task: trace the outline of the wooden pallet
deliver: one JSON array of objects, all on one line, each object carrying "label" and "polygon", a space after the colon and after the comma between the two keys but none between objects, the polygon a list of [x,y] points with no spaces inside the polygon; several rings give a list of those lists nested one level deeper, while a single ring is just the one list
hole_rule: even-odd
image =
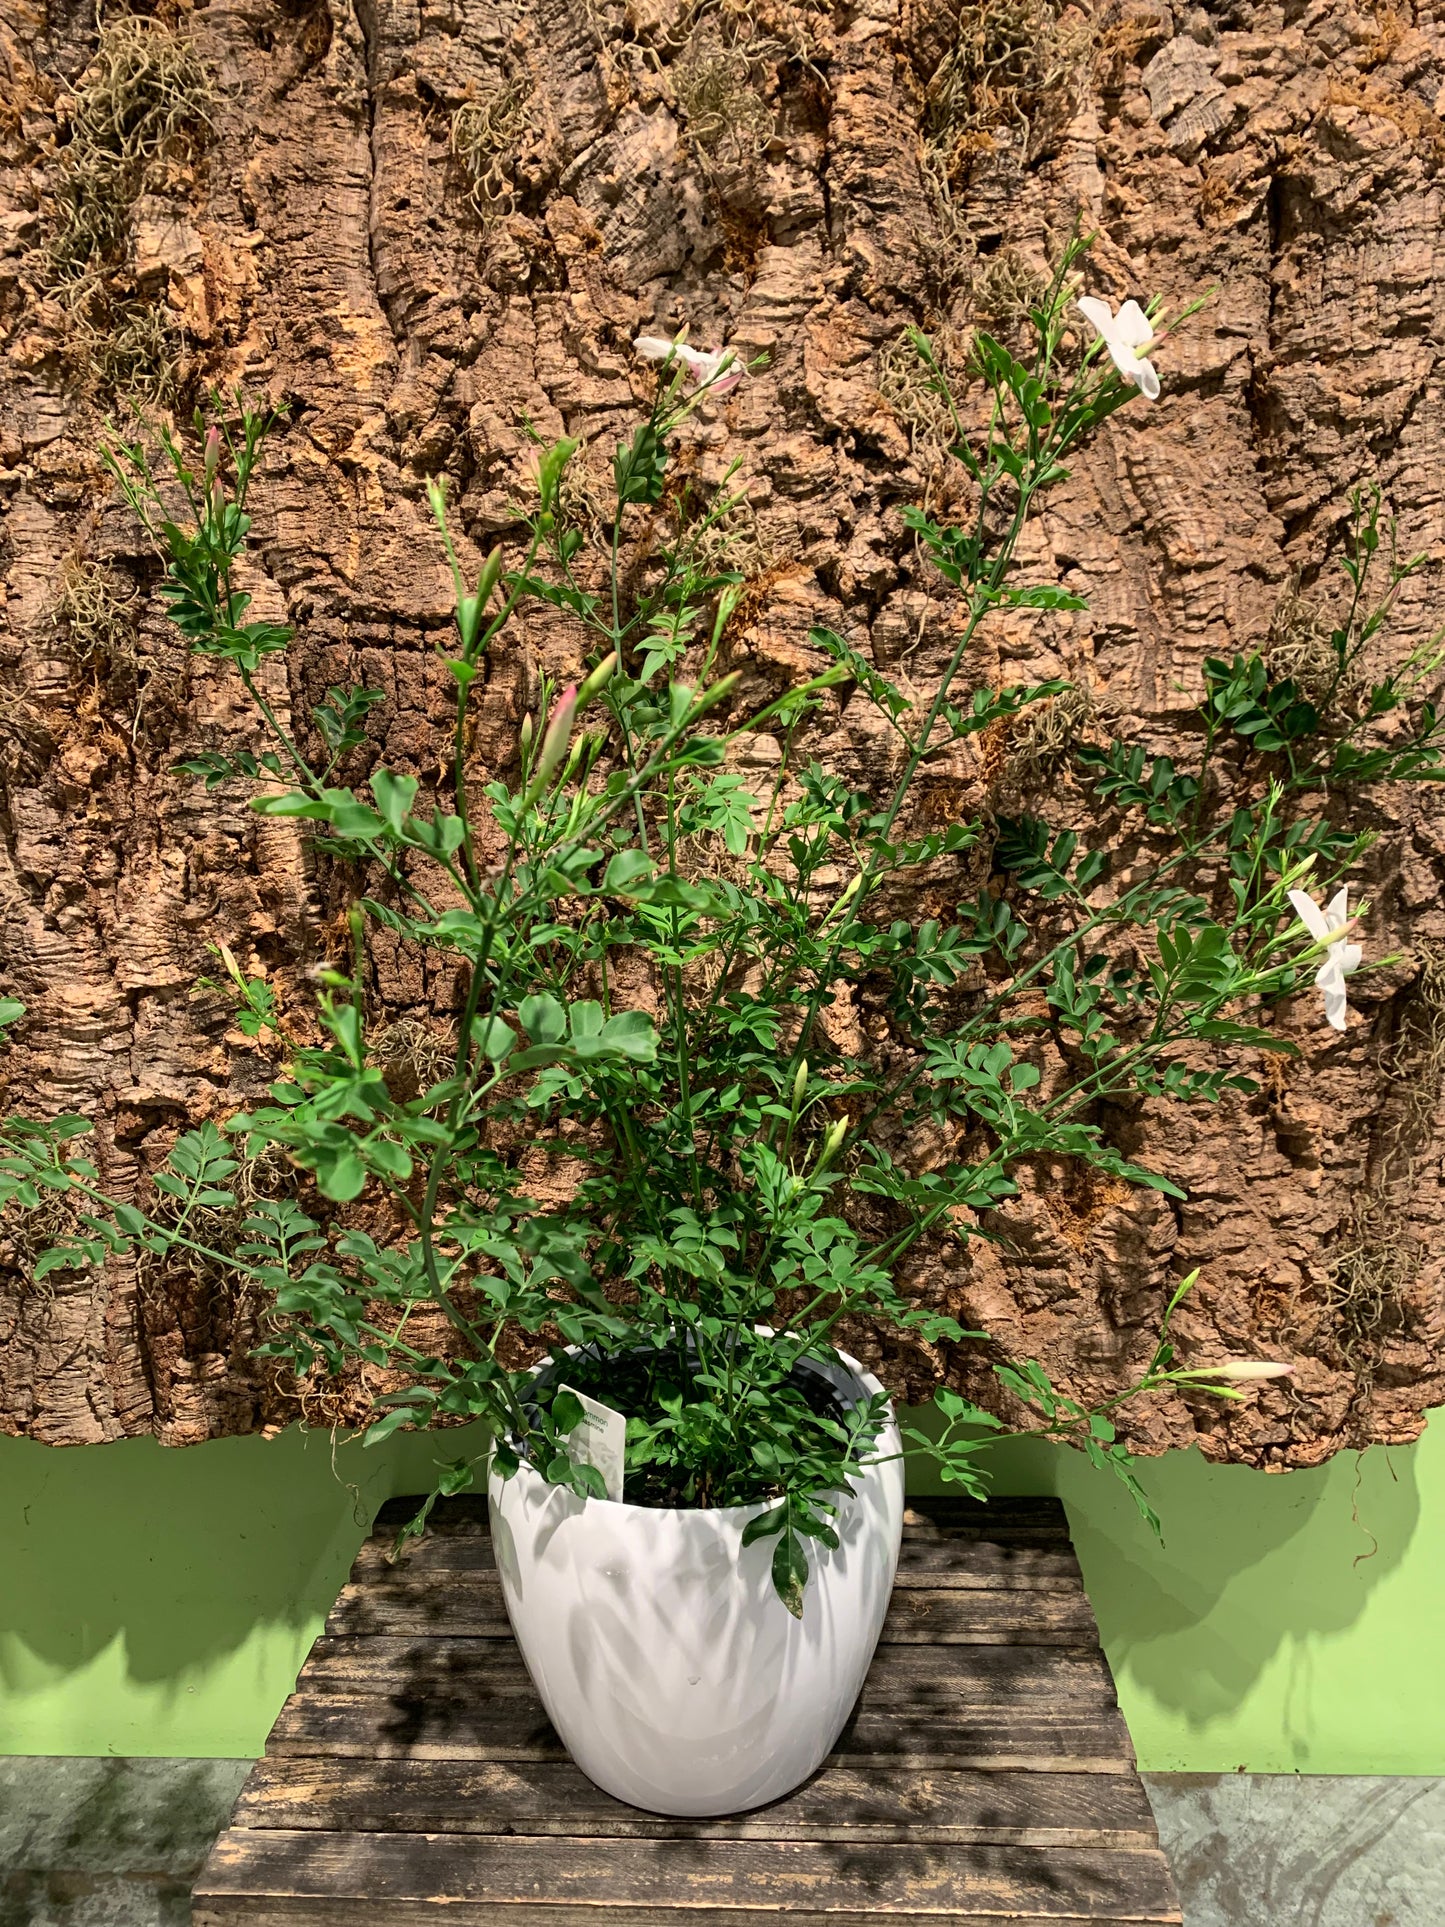
[{"label": "wooden pallet", "polygon": [[193,1927],[395,1927],[441,1922],[446,1927],[768,1927],[780,1916],[801,1927],[991,1927],[1006,1923],[1180,1923],[1180,1913],[1060,1508],[1054,1500],[913,1502],[890,1616],[863,1695],[833,1756],[807,1785],[778,1804],[728,1820],[683,1820],[643,1814],[604,1795],[571,1764],[543,1712],[510,1635],[492,1562],[484,1502],[467,1497],[438,1506],[430,1534],[391,1566],[386,1555],[414,1500],[385,1507],[194,1890]]}]

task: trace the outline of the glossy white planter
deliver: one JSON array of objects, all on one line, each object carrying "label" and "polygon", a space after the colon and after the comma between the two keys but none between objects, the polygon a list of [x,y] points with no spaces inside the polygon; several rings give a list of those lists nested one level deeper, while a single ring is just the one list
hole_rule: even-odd
[{"label": "glossy white planter", "polygon": [[[509,1480],[489,1479],[492,1536],[506,1607],[526,1665],[557,1731],[577,1764],[599,1785],[624,1802],[660,1813],[698,1816],[740,1811],[779,1798],[805,1780],[831,1751],[861,1689],[887,1610],[899,1555],[904,1498],[900,1440],[891,1416],[873,1449],[891,1462],[867,1468],[838,1507],[838,1551],[807,1541],[811,1572],[800,1621],[778,1599],[770,1578],[773,1538],[740,1548],[742,1530],[765,1506],[671,1511],[578,1497],[524,1467]],[[826,1375],[848,1398],[882,1391],[877,1381],[851,1361]]]}]

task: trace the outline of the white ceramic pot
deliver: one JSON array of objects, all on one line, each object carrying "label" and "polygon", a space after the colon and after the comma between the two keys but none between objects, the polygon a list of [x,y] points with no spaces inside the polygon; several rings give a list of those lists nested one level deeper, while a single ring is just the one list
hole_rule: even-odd
[{"label": "white ceramic pot", "polygon": [[[838,1550],[805,1541],[811,1571],[800,1620],[787,1610],[771,1585],[772,1537],[741,1548],[742,1530],[764,1505],[702,1510],[662,1509],[577,1497],[524,1465],[510,1480],[488,1480],[492,1536],[507,1611],[526,1665],[554,1726],[577,1764],[593,1781],[624,1802],[659,1813],[700,1816],[737,1812],[780,1798],[807,1778],[830,1753],[862,1687],[886,1614],[898,1560],[904,1503],[901,1443],[891,1412],[873,1450],[890,1462],[866,1468],[838,1505]],[[838,1369],[817,1365],[849,1403],[882,1390],[877,1380],[847,1358]]]}]

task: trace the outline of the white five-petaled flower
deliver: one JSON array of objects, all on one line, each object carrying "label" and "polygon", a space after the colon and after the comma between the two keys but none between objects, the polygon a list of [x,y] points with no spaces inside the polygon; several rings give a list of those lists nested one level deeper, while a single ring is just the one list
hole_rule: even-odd
[{"label": "white five-petaled flower", "polygon": [[1348,885],[1338,891],[1327,907],[1322,908],[1304,891],[1291,889],[1288,893],[1290,903],[1316,943],[1329,945],[1315,979],[1316,985],[1323,990],[1327,1022],[1336,1029],[1343,1032],[1346,1027],[1347,999],[1345,979],[1359,967],[1363,953],[1361,945],[1337,940],[1337,936],[1351,921],[1348,909]]},{"label": "white five-petaled flower", "polygon": [[720,395],[729,392],[741,382],[746,371],[733,350],[704,351],[666,338],[643,335],[634,340],[633,349],[644,360],[662,362],[672,357],[682,366],[689,386],[695,389],[705,387],[712,393]]},{"label": "white five-petaled flower", "polygon": [[1147,399],[1156,400],[1160,393],[1159,377],[1151,362],[1141,354],[1154,339],[1153,327],[1137,302],[1130,298],[1114,315],[1105,299],[1082,295],[1076,304],[1104,342],[1111,358],[1124,379],[1135,384]]}]

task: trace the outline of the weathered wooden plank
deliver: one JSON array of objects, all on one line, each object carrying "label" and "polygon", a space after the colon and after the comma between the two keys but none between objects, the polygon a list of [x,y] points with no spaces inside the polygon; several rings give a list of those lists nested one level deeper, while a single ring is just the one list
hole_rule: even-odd
[{"label": "weathered wooden plank", "polygon": [[1097,1626],[1091,1605],[1082,1588],[1053,1591],[922,1586],[896,1589],[881,1638],[883,1644],[914,1643],[934,1646],[960,1644],[1077,1645],[1097,1640]]},{"label": "weathered wooden plank", "polygon": [[495,1571],[445,1571],[434,1568],[354,1578],[344,1587],[326,1621],[327,1635],[357,1637],[431,1634],[505,1640],[512,1636]]},{"label": "weathered wooden plank", "polygon": [[576,1832],[600,1837],[799,1839],[836,1842],[884,1840],[930,1844],[1009,1844],[1041,1848],[1073,1846],[1152,1848],[1156,1843],[1153,1817],[1141,1782],[1133,1775],[896,1770],[877,1775],[852,1766],[828,1766],[797,1792],[765,1809],[721,1819],[690,1819],[647,1814],[621,1804],[595,1786],[570,1762],[456,1764],[432,1760],[421,1772],[409,1762],[318,1758],[272,1758],[256,1763],[232,1816],[235,1826],[356,1831],[525,1835],[564,1838]]},{"label": "weathered wooden plank", "polygon": [[[952,1560],[941,1564],[946,1584],[961,1589],[1082,1590],[1081,1572],[1071,1546],[1057,1543],[1051,1535],[1045,1544],[1003,1544],[983,1538],[955,1539]],[[394,1534],[374,1535],[361,1549],[352,1573],[353,1583],[365,1584],[397,1574],[448,1572],[490,1572],[495,1568],[490,1538],[481,1530],[466,1533],[438,1532],[410,1542],[394,1557]],[[937,1537],[909,1529],[905,1533],[903,1566],[906,1584],[911,1573],[929,1574],[917,1583],[937,1584],[940,1564],[935,1552]]]},{"label": "weathered wooden plank", "polygon": [[[930,1585],[897,1588],[882,1636],[883,1643],[1073,1645],[1096,1637],[1094,1614],[1081,1587],[1062,1591],[987,1590]],[[432,1636],[503,1640],[511,1636],[496,1572],[422,1570],[390,1571],[347,1583],[325,1623],[331,1636]]]},{"label": "weathered wooden plank", "polygon": [[[855,1766],[871,1760],[892,1767],[1012,1767],[1019,1770],[1118,1773],[1132,1770],[1133,1758],[1126,1730],[1117,1711],[1101,1706],[1036,1704],[953,1706],[942,1712],[933,1708],[857,1710],[845,1729],[832,1758]],[[268,1741],[267,1756],[325,1755],[391,1759],[511,1762],[561,1760],[566,1753],[538,1703],[519,1693],[448,1701],[426,1694],[416,1697],[302,1692],[287,1701]]]},{"label": "weathered wooden plank", "polygon": [[[1099,1648],[1079,1644],[1038,1649],[999,1645],[952,1645],[941,1654],[915,1643],[901,1642],[879,1650],[860,1697],[863,1706],[946,1710],[960,1704],[1015,1705],[1036,1701],[1113,1706],[1116,1700],[1112,1679]],[[358,1639],[324,1635],[315,1642],[297,1691],[398,1693],[411,1697],[423,1692],[440,1699],[534,1693],[530,1677],[515,1644],[490,1639],[374,1636]]]},{"label": "weathered wooden plank", "polygon": [[843,1850],[808,1842],[574,1839],[544,1852],[533,1838],[259,1830],[228,1830],[216,1844],[197,1891],[212,1899],[236,1893],[368,1902],[375,1919],[390,1918],[394,1902],[419,1899],[441,1913],[449,1904],[487,1904],[503,1919],[510,1910],[565,1907],[573,1918],[648,1919],[657,1909],[688,1910],[694,1919],[720,1907],[764,1919],[799,1908],[864,1914],[887,1921],[900,1914],[939,1921],[966,1911],[1002,1919],[1092,1918],[1116,1921],[1167,1922],[1179,1919],[1165,1863],[1157,1851],[1058,1848],[1043,1854],[1020,1848],[977,1846],[965,1854],[930,1845],[867,1844]]},{"label": "weathered wooden plank", "polygon": [[485,1503],[475,1495],[437,1508],[435,1530],[390,1561],[395,1528],[415,1507],[405,1499],[386,1507],[312,1655],[197,1889],[194,1927],[419,1927],[442,1916],[457,1927],[633,1927],[881,1927],[978,1927],[1180,1923],[1170,1883],[1057,1501],[928,1502],[909,1514],[894,1605],[866,1687],[832,1758],[808,1785],[769,1809],[698,1822],[641,1813],[602,1794],[566,1757],[509,1637],[487,1535]]},{"label": "weathered wooden plank", "polygon": [[908,1530],[903,1534],[896,1584],[966,1586],[976,1582],[971,1575],[1044,1572],[1061,1578],[1082,1590],[1082,1577],[1069,1542],[1048,1531],[1002,1540]]},{"label": "weathered wooden plank", "polygon": [[[567,1903],[557,1906],[536,1903],[512,1915],[517,1927],[629,1927],[634,1918],[649,1927],[798,1927],[877,1927],[881,1918],[891,1927],[976,1927],[1030,1927],[1045,1920],[1048,1927],[1135,1927],[1139,1916],[1042,1916],[1011,1911],[982,1914],[895,1912],[882,1917],[875,1912],[756,1909],[664,1907],[633,1915],[625,1908],[590,1908]],[[510,1917],[489,1902],[390,1900],[382,1910],[365,1909],[356,1899],[257,1897],[240,1895],[197,1899],[191,1927],[314,1927],[430,1927],[440,1918],[447,1927],[494,1927]],[[1163,1920],[1165,1927],[1182,1927],[1178,1911],[1166,1916],[1150,1915],[1144,1927]]]}]

